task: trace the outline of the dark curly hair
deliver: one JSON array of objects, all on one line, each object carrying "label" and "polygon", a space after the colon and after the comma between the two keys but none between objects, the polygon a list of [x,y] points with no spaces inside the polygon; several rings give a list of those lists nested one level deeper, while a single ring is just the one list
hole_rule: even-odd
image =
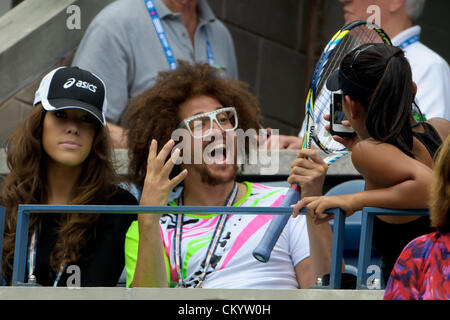
[{"label": "dark curly hair", "polygon": [[[159,73],[156,84],[151,88],[142,93],[131,102],[123,118],[128,138],[129,162],[129,171],[131,180],[135,183],[138,188],[142,188],[146,174],[147,166],[148,149],[152,139],[156,139],[158,143],[158,152],[171,137],[172,133],[183,119],[179,118],[178,114],[180,105],[190,98],[202,95],[208,96],[218,100],[225,107],[232,106],[236,109],[239,121],[239,128],[243,130],[254,129],[260,129],[261,112],[257,99],[248,89],[248,85],[243,82],[220,76],[216,69],[206,64],[196,64],[192,65],[179,60],[177,70]],[[172,174],[176,175],[179,169],[176,165]]]}]

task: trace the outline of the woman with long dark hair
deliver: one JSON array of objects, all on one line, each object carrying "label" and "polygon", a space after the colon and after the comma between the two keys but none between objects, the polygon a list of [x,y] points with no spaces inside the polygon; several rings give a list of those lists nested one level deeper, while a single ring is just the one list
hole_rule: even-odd
[{"label": "woman with long dark hair", "polygon": [[[6,217],[3,254],[2,274],[7,283],[11,285],[17,220],[17,209],[19,204],[35,204],[80,205],[84,204],[107,205],[134,205],[138,203],[132,195],[118,186],[120,179],[114,169],[111,159],[111,146],[104,116],[106,106],[104,81],[89,72],[75,67],[71,68],[62,67],[52,71],[43,78],[36,93],[33,111],[16,130],[8,142],[7,160],[10,171],[0,190],[0,204],[6,208]],[[124,267],[124,248],[125,233],[135,215],[93,214],[65,214],[31,214],[29,223],[28,256],[26,272],[26,282],[47,286],[65,286],[69,275],[66,270],[69,265],[79,266],[81,286],[115,286]]]},{"label": "woman with long dark hair", "polygon": [[[401,49],[383,44],[364,44],[346,55],[342,61],[339,69],[330,76],[327,82],[327,88],[333,92],[341,91],[343,110],[348,120],[346,124],[355,130],[356,136],[352,138],[333,137],[352,151],[352,163],[365,179],[365,191],[359,193],[336,196],[308,197],[298,202],[294,210],[295,216],[303,206],[318,224],[331,219],[323,210],[335,207],[341,207],[348,216],[366,206],[409,209],[427,208],[434,154],[450,131],[449,121],[441,118],[434,118],[424,122],[420,120],[420,110],[413,100],[418,89],[412,79],[411,68]],[[375,219],[373,245],[381,255],[383,274],[385,284],[400,252],[409,241],[420,235],[431,231],[428,217],[406,216],[377,216]]]}]

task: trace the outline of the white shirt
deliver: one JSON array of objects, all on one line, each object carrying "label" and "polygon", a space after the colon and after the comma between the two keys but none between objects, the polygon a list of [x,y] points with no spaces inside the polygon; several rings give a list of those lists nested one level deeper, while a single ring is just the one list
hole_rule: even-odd
[{"label": "white shirt", "polygon": [[[203,288],[265,289],[294,289],[299,288],[295,270],[295,266],[310,255],[308,235],[305,216],[301,215],[296,218],[290,218],[272,252],[269,262],[261,263],[252,256],[252,252],[260,241],[274,215],[245,215],[235,214],[229,216],[213,258],[208,270],[206,278],[202,284]],[[189,287],[193,285],[198,277],[199,267],[204,260],[219,216],[205,217],[186,214],[184,218],[181,252],[184,278]],[[248,193],[240,206],[245,207],[259,206],[264,207],[279,207],[288,188],[274,188],[255,183],[245,183],[248,188]],[[161,217],[161,227],[165,251],[169,261],[171,280],[177,282],[178,278],[176,270],[174,244],[173,239],[176,219],[174,215],[168,214]]]},{"label": "white shirt", "polygon": [[[438,117],[444,118],[450,121],[450,69],[448,64],[443,58],[419,41],[417,41],[404,48],[405,55],[411,65],[413,80],[417,85],[418,89],[416,96],[416,101],[421,111],[427,119]],[[405,41],[410,38],[420,34],[421,30],[421,26],[414,26],[403,31],[392,39],[393,45],[398,46]]]}]

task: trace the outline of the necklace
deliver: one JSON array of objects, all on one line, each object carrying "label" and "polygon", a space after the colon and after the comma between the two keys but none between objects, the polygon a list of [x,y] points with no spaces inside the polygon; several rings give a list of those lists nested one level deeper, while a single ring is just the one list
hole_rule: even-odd
[{"label": "necklace", "polygon": [[[197,282],[194,287],[201,287],[202,282],[205,280],[207,271],[215,252],[229,215],[227,214],[222,214],[217,223],[204,259],[202,264],[199,266],[203,266],[202,270]],[[181,261],[181,247],[184,216],[183,214],[178,214],[176,220],[176,231],[174,235],[174,251],[175,263],[178,276],[178,287],[186,287],[186,284],[183,279]],[[225,202],[224,206],[232,206],[236,199],[238,190],[237,182],[235,182],[233,187]],[[183,193],[179,199],[179,205],[183,206]]]}]

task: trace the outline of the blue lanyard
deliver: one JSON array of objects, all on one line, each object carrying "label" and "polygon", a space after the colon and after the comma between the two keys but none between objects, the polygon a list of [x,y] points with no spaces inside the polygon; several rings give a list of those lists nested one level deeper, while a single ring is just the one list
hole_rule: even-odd
[{"label": "blue lanyard", "polygon": [[[28,283],[32,284],[36,284],[37,280],[35,274],[37,252],[38,234],[38,228],[36,225],[36,227],[33,234],[29,248],[28,263],[28,273],[29,271],[28,279]],[[53,287],[57,287],[60,280],[65,266],[62,264],[54,282]]]},{"label": "blue lanyard", "polygon": [[35,284],[36,282],[36,276],[34,275],[35,271],[36,263],[37,241],[38,237],[38,230],[37,225],[32,236],[31,241],[29,248],[28,261],[28,283]]},{"label": "blue lanyard", "polygon": [[415,35],[407,39],[398,45],[401,49],[404,49],[410,45],[414,43],[419,41],[420,39],[420,35],[418,34],[419,35]]},{"label": "blue lanyard", "polygon": [[[171,48],[167,37],[155,6],[153,0],[144,0],[146,4],[147,9],[149,13],[162,47],[165,53],[170,69],[172,70],[176,69],[177,65]],[[206,42],[206,51],[209,65],[214,67],[215,63],[207,31],[205,25],[203,28],[205,36]]]},{"label": "blue lanyard", "polygon": [[[200,287],[206,276],[207,270],[209,266],[222,234],[227,220],[229,215],[224,213],[218,220],[203,262],[203,269],[201,273],[197,282],[194,287]],[[181,249],[182,233],[184,216],[183,214],[179,214],[176,219],[176,231],[174,234],[174,254],[177,272],[178,274],[178,287],[185,287],[184,280],[182,276],[181,255]],[[232,190],[228,196],[225,202],[225,206],[231,206],[235,201],[237,197],[238,191],[238,187],[236,182],[235,182]],[[179,205],[182,206],[183,204],[183,196],[182,194],[179,200]]]}]

